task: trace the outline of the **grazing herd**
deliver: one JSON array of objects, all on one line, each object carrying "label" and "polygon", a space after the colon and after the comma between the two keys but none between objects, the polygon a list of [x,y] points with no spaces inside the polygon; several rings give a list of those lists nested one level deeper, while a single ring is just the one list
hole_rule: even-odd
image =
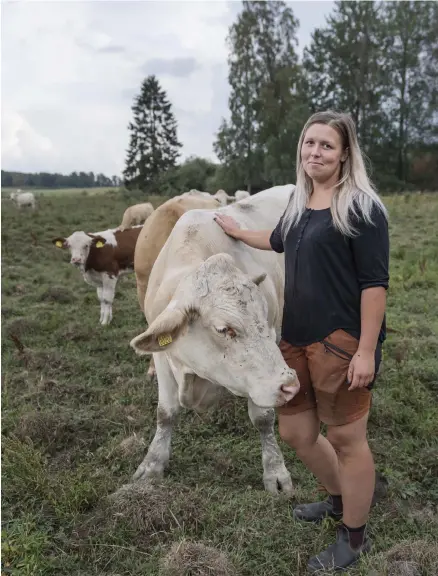
[{"label": "grazing herd", "polygon": [[[85,281],[96,288],[100,306],[100,323],[105,326],[112,321],[112,307],[119,275],[135,272],[139,305],[149,326],[129,343],[138,355],[151,355],[149,375],[156,371],[159,396],[157,411],[156,432],[145,457],[134,475],[134,480],[144,480],[162,475],[170,459],[172,431],[181,407],[202,410],[214,404],[225,390],[247,399],[249,417],[261,436],[263,479],[267,491],[292,493],[292,482],[274,434],[275,408],[290,400],[299,389],[296,373],[287,366],[278,348],[282,316],[284,279],[284,257],[276,252],[257,250],[228,237],[213,219],[218,211],[232,216],[243,228],[273,230],[285,210],[294,185],[275,186],[251,197],[246,191],[238,191],[231,197],[222,189],[214,194],[193,190],[172,198],[155,209],[148,203],[127,207],[119,227],[98,232],[75,231],[67,237],[57,237],[52,240],[55,247],[70,251],[70,263],[79,269]],[[17,192],[14,200],[20,208],[20,197],[34,194]]]}]

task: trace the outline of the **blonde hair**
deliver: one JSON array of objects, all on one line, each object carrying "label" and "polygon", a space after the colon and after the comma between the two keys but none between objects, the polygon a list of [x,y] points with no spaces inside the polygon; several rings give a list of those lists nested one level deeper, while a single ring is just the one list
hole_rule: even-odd
[{"label": "blonde hair", "polygon": [[387,219],[387,212],[385,207],[375,190],[368,177],[358,141],[354,122],[349,114],[330,111],[318,112],[312,115],[305,124],[300,136],[297,149],[297,174],[296,187],[291,196],[283,218],[282,231],[283,239],[285,239],[290,227],[296,225],[301,218],[312,193],[312,180],[305,172],[301,158],[301,149],[305,135],[310,126],[317,123],[330,126],[338,132],[342,140],[343,149],[348,151],[348,156],[341,166],[341,173],[339,181],[335,184],[335,190],[331,204],[331,210],[334,226],[342,233],[347,236],[354,236],[357,232],[352,223],[352,216],[363,217],[367,223],[372,223],[371,214],[374,206],[379,207]]}]

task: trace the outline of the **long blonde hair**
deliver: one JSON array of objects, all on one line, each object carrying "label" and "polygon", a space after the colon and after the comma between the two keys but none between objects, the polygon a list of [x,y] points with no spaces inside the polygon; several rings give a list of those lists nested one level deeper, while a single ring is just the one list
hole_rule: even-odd
[{"label": "long blonde hair", "polygon": [[306,132],[311,125],[318,123],[330,126],[338,132],[342,140],[343,149],[348,151],[348,156],[341,166],[341,173],[339,181],[335,184],[335,190],[331,204],[331,212],[335,228],[347,236],[354,236],[357,232],[352,223],[352,216],[363,217],[367,223],[372,223],[371,215],[373,207],[378,206],[387,219],[387,212],[385,207],[375,190],[368,177],[358,141],[354,122],[350,115],[329,110],[324,112],[318,112],[312,115],[305,124],[300,136],[297,149],[297,174],[296,187],[292,194],[284,215],[282,229],[283,240],[285,239],[290,227],[296,225],[302,217],[313,190],[311,178],[305,172],[301,157],[301,149]]}]

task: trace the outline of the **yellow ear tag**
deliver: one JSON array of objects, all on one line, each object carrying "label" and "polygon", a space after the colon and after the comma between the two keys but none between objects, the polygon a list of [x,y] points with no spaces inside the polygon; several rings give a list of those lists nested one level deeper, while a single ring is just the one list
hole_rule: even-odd
[{"label": "yellow ear tag", "polygon": [[100,248],[104,246],[104,243],[101,241],[97,241],[95,246],[98,248]]},{"label": "yellow ear tag", "polygon": [[56,246],[60,248],[64,247],[63,246],[63,242],[59,240],[56,241]]},{"label": "yellow ear tag", "polygon": [[162,347],[172,342],[172,338],[170,334],[166,335],[160,335],[158,338],[158,343],[160,347]]}]

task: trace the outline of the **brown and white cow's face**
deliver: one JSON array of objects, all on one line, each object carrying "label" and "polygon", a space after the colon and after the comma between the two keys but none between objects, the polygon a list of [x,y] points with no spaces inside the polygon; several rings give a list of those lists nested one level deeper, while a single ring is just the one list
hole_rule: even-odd
[{"label": "brown and white cow's face", "polygon": [[150,326],[148,330],[131,341],[131,346],[140,354],[164,351],[179,364],[200,377],[226,388],[236,395],[250,398],[257,406],[269,408],[280,405],[293,398],[299,388],[296,372],[287,367],[276,343],[272,328],[268,323],[268,308],[266,300],[258,284],[264,280],[265,274],[252,280],[235,266],[230,255],[220,254],[209,258],[191,275],[180,283],[171,302]]},{"label": "brown and white cow's face", "polygon": [[82,231],[76,231],[67,238],[59,237],[52,240],[55,245],[60,248],[69,249],[71,254],[71,258],[70,263],[82,271],[85,269],[85,264],[92,246],[99,248],[103,247],[108,240],[100,235],[94,235],[86,233]]}]

